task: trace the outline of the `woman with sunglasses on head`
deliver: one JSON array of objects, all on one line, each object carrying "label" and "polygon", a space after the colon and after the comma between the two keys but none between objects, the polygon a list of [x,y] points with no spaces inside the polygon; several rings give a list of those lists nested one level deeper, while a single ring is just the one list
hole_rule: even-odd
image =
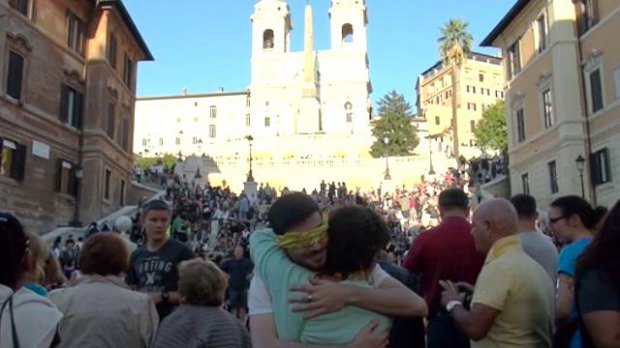
[{"label": "woman with sunglasses on head", "polygon": [[575,281],[577,260],[592,241],[592,233],[600,218],[589,203],[584,199],[578,196],[565,196],[557,199],[551,203],[548,213],[549,226],[552,231],[565,245],[560,252],[556,296],[556,322],[558,330],[555,339],[557,345],[573,348],[582,348],[581,336],[579,331],[574,324],[577,317],[577,311],[575,307]]},{"label": "woman with sunglasses on head", "polygon": [[620,200],[600,223],[600,229],[594,238],[591,244],[578,259],[576,284],[577,306],[580,318],[580,324],[583,347],[603,347],[607,348],[620,347],[620,259],[618,255],[620,251]]},{"label": "woman with sunglasses on head", "polygon": [[46,348],[52,346],[56,338],[58,324],[62,318],[62,314],[51,301],[23,287],[25,275],[33,272],[37,266],[31,254],[29,240],[20,222],[11,214],[0,212],[0,348]]}]

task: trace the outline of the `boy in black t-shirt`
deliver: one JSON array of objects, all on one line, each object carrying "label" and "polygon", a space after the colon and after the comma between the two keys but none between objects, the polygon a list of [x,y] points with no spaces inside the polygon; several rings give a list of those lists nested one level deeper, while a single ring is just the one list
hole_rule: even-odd
[{"label": "boy in black t-shirt", "polygon": [[167,203],[158,199],[148,203],[144,206],[141,216],[141,224],[145,230],[147,242],[132,253],[130,260],[130,267],[126,279],[127,284],[136,290],[149,294],[155,302],[159,316],[161,320],[172,312],[180,303],[180,297],[178,293],[178,266],[181,262],[195,257],[190,248],[179,242],[168,237],[167,231],[171,221],[171,210]]}]

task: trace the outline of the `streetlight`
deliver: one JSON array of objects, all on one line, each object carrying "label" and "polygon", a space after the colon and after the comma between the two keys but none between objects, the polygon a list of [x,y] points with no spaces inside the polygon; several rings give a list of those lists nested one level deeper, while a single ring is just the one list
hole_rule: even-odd
[{"label": "streetlight", "polygon": [[81,193],[81,182],[83,177],[84,171],[82,167],[78,165],[74,170],[75,182],[74,190],[75,194],[75,198],[73,216],[73,221],[69,224],[73,227],[82,227],[82,224],[80,220]]},{"label": "streetlight", "polygon": [[254,182],[252,167],[252,160],[253,162],[252,153],[252,143],[254,139],[251,135],[249,135],[244,138],[247,140],[248,140],[249,146],[249,171],[247,179],[247,182]]},{"label": "streetlight", "polygon": [[580,177],[581,188],[581,192],[582,198],[585,198],[585,191],[584,180],[583,175],[585,167],[585,159],[583,156],[579,155],[575,160],[577,169],[579,173]]},{"label": "streetlight", "polygon": [[386,163],[386,167],[384,179],[387,180],[391,180],[391,177],[389,169],[388,160],[388,150],[389,140],[391,140],[387,137],[386,136],[383,140],[386,146],[386,157],[385,155]]},{"label": "streetlight", "polygon": [[432,138],[429,134],[428,138],[429,144],[429,175],[433,175],[436,174],[434,170],[432,159]]}]

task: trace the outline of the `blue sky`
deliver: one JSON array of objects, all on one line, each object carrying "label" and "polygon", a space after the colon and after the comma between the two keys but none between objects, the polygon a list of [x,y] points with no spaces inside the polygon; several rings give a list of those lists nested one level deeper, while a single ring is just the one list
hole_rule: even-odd
[{"label": "blue sky", "polygon": [[[168,0],[123,0],[155,58],[155,62],[140,63],[138,82],[138,97],[180,94],[185,86],[190,94],[215,92],[221,86],[227,91],[245,90],[250,82],[251,24],[250,18],[256,0],[183,0],[172,2]],[[417,76],[436,62],[439,58],[437,43],[440,27],[451,18],[460,18],[469,21],[477,50],[485,53],[496,54],[496,50],[480,49],[477,46],[513,5],[516,0],[368,0],[369,16],[369,51],[371,80],[374,88],[372,99],[376,101],[393,89],[404,95],[413,104],[415,100],[414,90]],[[315,44],[318,49],[329,49],[329,20],[328,16],[329,0],[312,0],[315,16]],[[303,50],[303,12],[306,0],[289,0],[293,19],[292,50]]]}]

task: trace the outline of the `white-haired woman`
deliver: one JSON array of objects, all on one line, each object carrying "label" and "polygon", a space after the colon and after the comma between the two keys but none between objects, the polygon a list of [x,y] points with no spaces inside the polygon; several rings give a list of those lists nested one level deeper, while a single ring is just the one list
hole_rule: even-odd
[{"label": "white-haired woman", "polygon": [[228,348],[232,347],[245,348],[251,348],[251,343],[249,335],[243,324],[229,313],[221,309],[227,285],[227,279],[223,272],[212,262],[199,259],[193,259],[182,263],[179,267],[179,290],[183,303],[171,314],[163,320],[158,331],[154,346],[155,348],[176,347],[201,348]]}]

